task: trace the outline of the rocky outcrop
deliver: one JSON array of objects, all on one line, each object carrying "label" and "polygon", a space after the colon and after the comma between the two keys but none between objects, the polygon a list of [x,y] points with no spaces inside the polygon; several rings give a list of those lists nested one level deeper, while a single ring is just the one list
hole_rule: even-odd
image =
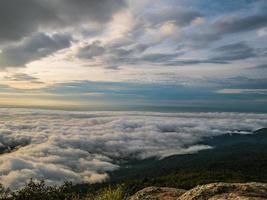
[{"label": "rocky outcrop", "polygon": [[146,188],[138,192],[129,199],[132,200],[267,200],[267,184],[261,183],[213,183],[210,184],[198,186],[186,192],[182,190],[171,188],[162,188],[152,187]]},{"label": "rocky outcrop", "polygon": [[148,187],[141,190],[131,197],[130,200],[175,200],[184,193],[186,192],[186,190],[173,188],[161,187]]}]

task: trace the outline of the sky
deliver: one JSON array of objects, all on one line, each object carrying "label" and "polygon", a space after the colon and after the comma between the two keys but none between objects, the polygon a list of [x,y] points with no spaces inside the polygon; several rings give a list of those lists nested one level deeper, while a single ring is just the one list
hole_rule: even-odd
[{"label": "sky", "polygon": [[180,111],[224,111],[247,112],[267,112],[267,0],[134,0],[0,0],[0,107],[46,108],[51,109],[82,110],[137,110],[173,112]]}]

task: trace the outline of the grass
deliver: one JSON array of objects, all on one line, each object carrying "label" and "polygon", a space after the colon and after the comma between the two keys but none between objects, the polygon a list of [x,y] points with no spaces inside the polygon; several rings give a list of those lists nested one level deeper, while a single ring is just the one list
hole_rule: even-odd
[{"label": "grass", "polygon": [[126,194],[125,196],[123,190],[122,186],[119,186],[114,189],[110,187],[107,188],[102,191],[94,197],[92,198],[86,199],[89,200],[122,200],[126,199]]}]

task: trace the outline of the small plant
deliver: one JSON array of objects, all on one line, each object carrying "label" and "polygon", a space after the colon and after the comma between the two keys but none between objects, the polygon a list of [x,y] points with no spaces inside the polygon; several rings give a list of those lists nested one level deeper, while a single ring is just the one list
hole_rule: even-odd
[{"label": "small plant", "polygon": [[96,197],[92,199],[97,200],[122,200],[126,199],[125,195],[124,195],[122,186],[118,186],[118,187],[114,189],[110,187],[107,188],[102,191],[97,195],[96,196]]},{"label": "small plant", "polygon": [[0,200],[5,199],[10,199],[11,193],[11,191],[10,190],[5,188],[1,183],[0,186]]}]

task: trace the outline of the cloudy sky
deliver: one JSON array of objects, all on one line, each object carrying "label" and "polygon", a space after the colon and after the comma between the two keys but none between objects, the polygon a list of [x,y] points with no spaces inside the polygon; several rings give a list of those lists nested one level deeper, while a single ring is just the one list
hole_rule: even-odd
[{"label": "cloudy sky", "polygon": [[267,112],[267,0],[145,0],[139,1],[127,0],[0,0],[0,107],[31,107],[82,110],[125,110],[190,111],[234,111]]}]

